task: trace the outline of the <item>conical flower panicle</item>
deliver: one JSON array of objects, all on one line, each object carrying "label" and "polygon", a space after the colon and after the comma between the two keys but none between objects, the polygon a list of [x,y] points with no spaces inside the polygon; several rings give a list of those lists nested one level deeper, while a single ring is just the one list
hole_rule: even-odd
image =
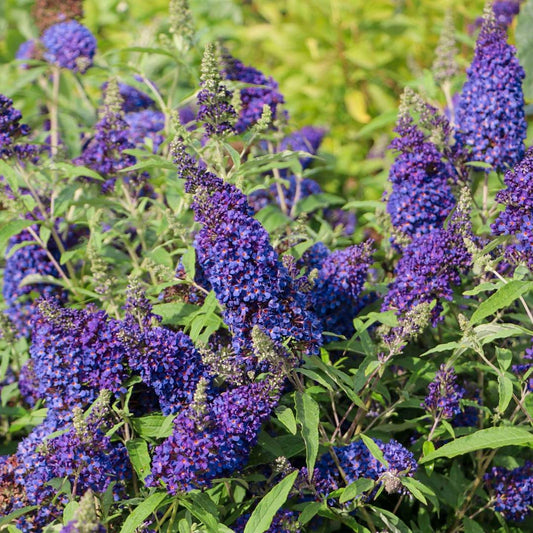
[{"label": "conical flower panicle", "polygon": [[492,13],[487,13],[480,33],[477,40],[473,62],[467,70],[467,80],[463,88],[457,110],[456,121],[457,125],[456,142],[470,152],[470,160],[487,163],[498,172],[503,172],[518,163],[523,157],[527,126],[524,113],[524,100],[522,85],[525,74],[517,59],[515,47],[508,44],[506,30],[497,23]]}]

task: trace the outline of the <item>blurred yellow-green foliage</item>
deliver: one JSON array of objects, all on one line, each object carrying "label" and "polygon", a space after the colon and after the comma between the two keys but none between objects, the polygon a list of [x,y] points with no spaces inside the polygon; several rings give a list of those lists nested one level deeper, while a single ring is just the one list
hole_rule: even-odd
[{"label": "blurred yellow-green foliage", "polygon": [[[299,126],[309,124],[325,126],[328,130],[322,153],[330,165],[330,177],[323,187],[333,191],[348,188],[362,199],[375,199],[381,195],[385,175],[384,152],[390,140],[400,94],[405,85],[412,83],[436,101],[445,102],[430,80],[429,73],[446,8],[452,10],[462,50],[459,60],[462,67],[466,66],[472,54],[473,39],[467,29],[482,12],[484,0],[438,2],[424,0],[189,0],[199,31],[200,45],[215,38],[225,41],[235,56],[274,77],[279,83],[294,123]],[[168,23],[168,0],[87,0],[85,22],[98,37],[100,54],[127,46],[154,46]],[[20,42],[37,34],[30,17],[31,0],[0,0],[2,44],[0,54],[3,61],[11,60]]]}]

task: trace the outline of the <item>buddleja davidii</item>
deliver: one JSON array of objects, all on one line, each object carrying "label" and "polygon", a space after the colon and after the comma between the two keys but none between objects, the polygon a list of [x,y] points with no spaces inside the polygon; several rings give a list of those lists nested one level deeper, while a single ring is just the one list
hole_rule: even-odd
[{"label": "buddleja davidii", "polygon": [[398,120],[395,130],[398,135],[389,146],[398,152],[389,174],[389,180],[392,184],[392,192],[385,196],[388,212],[395,230],[400,232],[410,239],[415,239],[443,226],[455,203],[451,185],[458,178],[451,162],[452,154],[449,148],[451,128],[446,118],[438,113],[436,109],[426,103],[411,90],[406,89],[402,98]]},{"label": "buddleja davidii", "polygon": [[483,25],[477,40],[473,61],[467,71],[467,79],[462,91],[456,115],[457,129],[455,137],[458,144],[469,152],[471,160],[485,163],[489,166],[484,170],[489,173],[492,168],[499,172],[503,172],[520,161],[524,154],[527,129],[524,111],[524,100],[522,85],[525,74],[516,56],[516,49],[507,42],[506,29],[496,22],[490,1],[485,10]]},{"label": "buddleja davidii", "polygon": [[321,343],[321,330],[317,317],[306,309],[306,298],[296,288],[291,276],[270,244],[268,233],[254,217],[245,195],[235,187],[207,171],[186,153],[183,143],[178,141],[174,146],[175,160],[178,166],[178,175],[186,181],[186,191],[195,195],[192,207],[195,213],[195,218],[202,226],[195,239],[196,252],[200,264],[219,301],[224,306],[223,317],[233,337],[233,346],[237,356],[245,366],[254,365],[254,358],[251,354],[251,331],[256,324],[276,342],[287,342],[292,349],[306,353],[316,353]]}]

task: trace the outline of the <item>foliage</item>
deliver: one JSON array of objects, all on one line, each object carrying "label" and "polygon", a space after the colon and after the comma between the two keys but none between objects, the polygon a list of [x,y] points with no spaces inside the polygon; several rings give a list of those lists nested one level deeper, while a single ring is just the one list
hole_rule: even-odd
[{"label": "foliage", "polygon": [[[508,40],[509,25],[487,7],[481,32],[465,25],[481,14],[477,2],[456,11],[455,27],[439,6],[423,2],[287,2],[283,11],[276,2],[229,3],[215,15],[216,2],[170,1],[169,17],[162,15],[167,2],[87,2],[84,23],[56,22],[57,11],[35,25],[26,0],[8,0],[2,49],[0,119],[0,251],[3,257],[0,314],[0,531],[242,532],[355,531],[429,532],[530,531],[533,500],[533,352],[532,273],[533,150],[527,150],[523,74]],[[366,158],[368,149],[384,151],[395,123],[390,172],[381,153],[375,162]],[[434,25],[444,27],[433,72]],[[379,201],[387,174],[393,191]],[[99,48],[93,58],[91,31]],[[138,37],[127,29],[136,20]],[[23,39],[38,39],[20,49]]]}]

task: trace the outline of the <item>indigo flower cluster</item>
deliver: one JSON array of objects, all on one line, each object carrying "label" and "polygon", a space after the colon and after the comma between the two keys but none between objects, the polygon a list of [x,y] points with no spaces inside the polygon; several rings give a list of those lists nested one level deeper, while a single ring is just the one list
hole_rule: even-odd
[{"label": "indigo flower cluster", "polygon": [[471,160],[487,163],[498,172],[503,172],[518,163],[523,157],[527,126],[524,113],[524,98],[522,90],[522,84],[525,74],[516,57],[516,49],[508,44],[506,30],[494,20],[494,16],[489,14],[485,19],[476,44],[474,59],[467,71],[467,80],[463,88],[456,115],[457,132],[456,140],[459,145],[470,151]]},{"label": "indigo flower cluster", "polygon": [[493,3],[493,10],[496,22],[506,28],[512,24],[514,17],[518,15],[520,11],[520,4],[521,0],[498,0]]},{"label": "indigo flower cluster", "polygon": [[170,494],[174,494],[179,491],[208,486],[213,479],[236,472],[246,465],[251,447],[255,444],[259,430],[263,422],[267,420],[279,397],[279,393],[267,380],[240,386],[223,392],[212,400],[194,404],[187,409],[180,412],[174,422],[174,430],[171,436],[155,449],[152,466],[152,472],[145,482],[149,485],[158,486],[162,483]]},{"label": "indigo flower cluster", "polygon": [[502,513],[505,519],[516,521],[522,521],[530,514],[533,503],[533,463],[529,462],[524,465],[511,470],[501,467],[493,467],[491,471],[485,475],[485,482],[494,494],[496,500],[493,505],[495,510]]},{"label": "indigo flower cluster", "polygon": [[412,477],[415,473],[418,466],[413,454],[395,440],[385,443],[375,438],[374,442],[379,446],[389,467],[384,467],[370,452],[362,440],[356,441],[344,447],[333,447],[333,450],[344,473],[344,481],[331,454],[327,453],[317,462],[313,477],[318,494],[323,497],[343,486],[352,483],[358,479],[365,478],[384,484],[386,492],[399,492],[401,485],[398,480],[399,476],[407,476]]},{"label": "indigo flower cluster", "polygon": [[165,117],[162,112],[147,109],[145,110],[126,113],[124,119],[128,126],[127,136],[130,142],[134,143],[138,147],[144,147],[146,137],[150,139],[153,147],[153,153],[156,153],[164,140],[163,134],[161,133],[165,126]]},{"label": "indigo flower cluster", "polygon": [[[13,101],[0,93],[0,158],[5,159],[14,157],[23,160],[35,160],[38,153],[38,146],[19,142],[20,137],[24,137],[29,135],[31,130],[27,124],[21,124],[22,114],[20,111],[13,107]],[[0,177],[0,181],[4,180]]]},{"label": "indigo flower cluster", "polygon": [[522,161],[506,173],[504,179],[507,188],[497,192],[496,201],[505,207],[491,227],[494,235],[510,235],[514,237],[514,241],[506,246],[505,253],[508,259],[515,263],[523,261],[533,270],[533,220],[532,216],[533,200],[533,149],[529,149]]},{"label": "indigo flower cluster", "polygon": [[116,495],[131,474],[126,449],[122,443],[112,441],[104,434],[108,429],[106,404],[109,400],[109,395],[103,392],[98,398],[89,414],[84,415],[82,409],[76,408],[70,414],[67,424],[62,423],[51,413],[40,426],[36,427],[30,435],[19,444],[16,456],[17,464],[14,472],[16,485],[23,487],[26,503],[39,506],[38,510],[28,523],[23,519],[19,527],[26,526],[25,531],[41,531],[41,529],[30,529],[30,523],[32,528],[45,525],[62,514],[61,506],[68,502],[64,494],[54,499],[54,489],[47,483],[54,478],[65,478],[70,482],[74,496],[84,494],[88,489],[98,493],[104,493],[111,482],[117,482],[113,489]]},{"label": "indigo flower cluster", "polygon": [[[130,350],[128,350],[128,363],[131,369],[139,373],[144,381],[156,394],[163,414],[174,414],[180,411],[191,403],[200,379],[209,377],[207,369],[202,362],[201,356],[194,346],[190,338],[180,331],[177,332],[158,326],[153,328],[146,328],[138,338],[138,342],[130,341]],[[135,329],[130,320],[126,322],[126,335],[130,334]]]},{"label": "indigo flower cluster", "polygon": [[182,150],[177,155],[180,176],[187,179],[186,190],[195,193],[193,207],[196,220],[203,225],[195,239],[198,260],[220,303],[224,306],[223,317],[233,336],[233,347],[244,363],[250,365],[251,335],[253,327],[257,325],[276,342],[289,341],[290,346],[306,353],[316,353],[321,342],[321,328],[315,315],[306,309],[306,297],[296,290],[292,279],[269,242],[269,235],[259,222],[253,218],[246,196],[235,187],[199,167],[193,159]]},{"label": "indigo flower cluster", "polygon": [[[313,288],[309,293],[310,307],[322,322],[323,331],[343,335],[349,338],[354,333],[353,320],[358,312],[366,303],[361,294],[372,260],[372,252],[371,243],[365,243],[361,245],[354,245],[345,249],[333,251],[323,259]],[[308,256],[307,260],[315,261],[316,259]]]},{"label": "indigo flower cluster", "polygon": [[[155,104],[155,102],[152,98],[142,91],[133,86],[121,82],[118,84],[120,95],[123,101],[122,108],[125,113],[137,112],[148,108]],[[143,79],[135,76],[136,81],[140,81]]]},{"label": "indigo flower cluster", "polygon": [[405,313],[423,303],[437,302],[431,313],[433,326],[441,320],[442,300],[451,300],[453,295],[453,285],[460,285],[461,279],[460,274],[468,268],[471,262],[471,257],[465,248],[461,234],[456,233],[453,228],[435,230],[419,237],[404,248],[402,257],[398,261],[395,271],[396,278],[391,284],[383,302],[383,310],[393,309],[399,314]]},{"label": "indigo flower cluster", "polygon": [[[288,150],[307,153],[311,156],[316,155],[325,135],[326,131],[322,128],[311,126],[305,126],[293,132],[282,139],[279,145],[279,150],[281,151]],[[303,168],[307,168],[312,161],[312,157],[304,156],[300,156],[300,162]]]},{"label": "indigo flower cluster", "polygon": [[465,391],[457,385],[455,372],[453,368],[442,364],[435,377],[428,387],[428,393],[422,405],[428,412],[432,413],[434,417],[439,417],[445,419],[451,419],[455,416],[461,413],[459,402],[463,396]]},{"label": "indigo flower cluster", "polygon": [[278,90],[279,88],[277,83],[272,77],[268,77],[258,70],[251,66],[246,66],[240,61],[228,53],[223,55],[224,70],[223,74],[226,80],[235,81],[250,85],[240,89],[240,93],[241,107],[238,119],[234,126],[237,133],[242,133],[255,124],[262,117],[264,105],[269,105],[273,119],[278,118],[278,106],[284,103],[284,97]]},{"label": "indigo flower cluster", "polygon": [[[37,244],[28,244],[19,248],[11,255],[6,260],[3,276],[2,294],[7,306],[6,312],[16,328],[19,336],[30,337],[31,325],[36,321],[37,309],[33,295],[36,294],[46,298],[54,297],[62,300],[66,300],[66,292],[60,286],[44,282],[21,285],[22,281],[28,276],[32,275],[49,276],[53,278],[59,278],[59,272],[48,254],[58,261],[60,254],[57,248],[50,243],[48,252]],[[7,249],[8,254],[13,247],[26,243],[34,242],[34,238],[27,229],[12,237],[9,241]],[[34,231],[38,231],[38,226],[33,226]]]},{"label": "indigo flower cluster", "polygon": [[442,228],[445,220],[455,205],[455,201],[449,182],[453,180],[454,174],[453,169],[433,142],[427,139],[423,130],[415,124],[411,116],[407,113],[400,116],[395,130],[399,135],[391,142],[391,148],[397,150],[398,154],[390,169],[389,180],[392,184],[392,191],[387,199],[387,211],[390,215],[393,227],[411,239],[415,239],[436,229]]},{"label": "indigo flower cluster", "polygon": [[[81,155],[73,163],[88,167],[106,178],[102,185],[102,192],[112,191],[120,171],[135,164],[136,158],[123,152],[126,150],[135,148],[135,144],[129,138],[130,127],[125,120],[121,107],[122,103],[117,84],[115,81],[108,83],[104,96],[104,105],[100,112],[100,118],[95,127],[95,135],[86,145]],[[132,178],[126,175],[125,180]],[[90,181],[94,178],[86,178]]]},{"label": "indigo flower cluster", "polygon": [[74,20],[61,22],[50,27],[42,34],[41,41],[44,48],[43,58],[47,61],[60,67],[84,74],[93,64],[93,59],[96,52],[97,43],[95,38],[89,29]]},{"label": "indigo flower cluster", "polygon": [[69,412],[75,407],[85,407],[93,402],[102,388],[114,393],[125,392],[123,384],[127,376],[126,361],[127,348],[120,339],[121,324],[117,321],[109,320],[105,312],[88,309],[79,310],[61,307],[51,300],[42,303],[33,328],[33,339],[30,352],[38,382],[39,397],[45,399],[46,405],[58,418],[67,417]]},{"label": "indigo flower cluster", "polygon": [[[19,60],[34,60],[39,58],[40,52],[38,48],[37,40],[31,39],[30,40],[23,42],[19,47],[14,57]],[[28,65],[23,63],[21,66],[23,69],[28,68]]]}]

